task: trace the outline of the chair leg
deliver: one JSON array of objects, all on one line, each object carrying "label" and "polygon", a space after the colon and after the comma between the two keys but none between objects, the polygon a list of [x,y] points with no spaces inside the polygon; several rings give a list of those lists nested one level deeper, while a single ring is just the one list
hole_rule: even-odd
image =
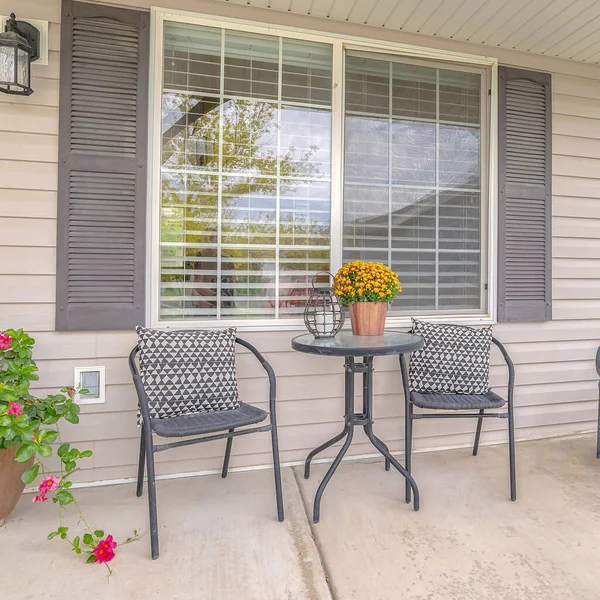
[{"label": "chair leg", "polygon": [[154,453],[152,437],[152,433],[148,430],[146,434],[145,444],[146,448],[147,476],[150,526],[151,548],[151,554],[153,561],[159,557],[159,547],[158,528],[157,513],[156,490],[154,459]]},{"label": "chair leg", "polygon": [[[386,471],[390,471],[391,464],[388,458],[386,456],[385,459],[385,469]],[[387,452],[389,453],[389,449],[387,445],[382,441],[380,439],[381,443]]]},{"label": "chair leg", "polygon": [[[230,457],[233,439],[232,437],[228,437],[227,440],[226,448],[223,465],[222,470],[222,478],[227,478]],[[229,433],[233,433],[235,429],[229,429]]]},{"label": "chair leg", "polygon": [[[412,431],[413,421],[412,417],[413,409],[410,399],[406,404],[405,427],[405,467],[408,473],[411,474],[412,464]],[[411,487],[409,482],[407,479],[405,486],[405,499],[407,504],[410,504],[411,500]]]},{"label": "chair leg", "polygon": [[[481,433],[482,428],[483,418],[482,417],[478,418],[475,439],[473,449],[473,456],[477,456]],[[478,414],[483,415],[484,413],[484,409],[480,409]]]},{"label": "chair leg", "polygon": [[516,476],[515,453],[515,441],[514,418],[514,413],[512,403],[510,401],[508,408],[508,418],[509,440],[509,459],[511,500],[516,501],[517,494],[516,491]]},{"label": "chair leg", "polygon": [[279,522],[283,522],[284,518],[284,512],[282,492],[281,476],[278,441],[277,428],[276,423],[271,423],[272,450],[273,452],[273,462],[275,485],[277,508],[277,513]]},{"label": "chair leg", "polygon": [[145,439],[144,424],[141,425],[140,446],[139,459],[138,472],[136,494],[137,497],[141,497],[143,493],[144,467],[145,469]]},{"label": "chair leg", "polygon": [[600,382],[599,384],[599,390],[598,411],[598,422],[597,443],[597,450],[596,455],[597,459],[600,459]]}]

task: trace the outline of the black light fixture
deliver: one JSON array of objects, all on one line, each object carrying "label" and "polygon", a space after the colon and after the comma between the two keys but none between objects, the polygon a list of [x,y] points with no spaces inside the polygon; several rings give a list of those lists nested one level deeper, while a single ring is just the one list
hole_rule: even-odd
[{"label": "black light fixture", "polygon": [[6,24],[4,33],[0,33],[0,91],[9,94],[28,96],[33,93],[30,83],[30,63],[38,59],[39,37],[39,29],[24,21],[17,21],[14,13],[11,13],[10,17]]}]

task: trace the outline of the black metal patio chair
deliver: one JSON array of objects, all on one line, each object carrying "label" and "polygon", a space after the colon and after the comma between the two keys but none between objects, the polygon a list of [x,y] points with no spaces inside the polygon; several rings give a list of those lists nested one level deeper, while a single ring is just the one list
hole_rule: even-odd
[{"label": "black metal patio chair", "polygon": [[[136,495],[142,496],[145,464],[147,468],[147,477],[152,560],[159,557],[159,547],[155,477],[154,454],[168,449],[222,439],[227,439],[221,477],[227,477],[233,438],[257,432],[271,432],[278,521],[283,521],[284,517],[276,417],[276,379],[272,367],[255,347],[245,340],[236,337],[234,342],[250,351],[258,360],[266,372],[269,380],[269,412],[241,401],[235,409],[185,414],[163,418],[155,418],[151,417],[149,400],[138,367],[136,359],[141,347],[136,344],[129,356],[129,365],[137,393],[141,418],[141,428],[139,462]],[[203,436],[162,444],[154,444],[153,435],[168,438],[178,438],[192,436]],[[269,424],[255,427],[247,427],[264,421],[270,416]]]},{"label": "black metal patio chair", "polygon": [[[514,427],[514,406],[513,399],[515,374],[514,365],[505,348],[496,338],[491,338],[492,342],[500,351],[508,368],[508,390],[507,401],[491,390],[484,394],[455,394],[421,393],[410,390],[407,364],[404,355],[399,355],[400,367],[404,379],[405,411],[405,466],[410,474],[411,470],[413,420],[439,418],[477,418],[477,424],[473,449],[473,456],[477,455],[480,441],[482,426],[484,418],[495,418],[506,419],[508,425],[509,445],[510,496],[512,501],[516,500],[515,438]],[[411,487],[406,485],[406,503],[411,502]],[[425,411],[431,410],[444,412],[440,414],[436,414],[429,412],[414,413],[415,407]],[[506,411],[497,411],[506,406]]]}]

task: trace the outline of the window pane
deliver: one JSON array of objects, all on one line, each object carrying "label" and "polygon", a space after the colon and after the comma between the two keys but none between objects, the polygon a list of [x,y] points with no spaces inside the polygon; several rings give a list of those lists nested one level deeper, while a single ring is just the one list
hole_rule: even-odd
[{"label": "window pane", "polygon": [[358,112],[364,114],[389,114],[390,63],[386,61],[367,59],[348,54],[346,58],[345,75],[346,111],[350,113]]},{"label": "window pane", "polygon": [[164,72],[163,76],[165,89],[203,92],[209,94],[218,95],[220,90],[221,51],[221,30],[210,28],[194,28],[182,25],[169,25],[165,25],[164,42]]},{"label": "window pane", "polygon": [[279,53],[279,38],[263,36],[235,32],[225,31],[224,81],[225,95],[278,99]]},{"label": "window pane", "polygon": [[479,74],[475,73],[439,69],[439,94],[440,98],[439,107],[440,119],[447,121],[457,121],[463,123],[480,124],[480,87],[481,83]]},{"label": "window pane", "polygon": [[332,54],[328,46],[314,44],[307,42],[283,39],[282,46],[282,101],[287,102],[294,102],[331,106],[332,79]]},{"label": "window pane", "polygon": [[161,296],[160,319],[169,320],[299,317],[314,273],[329,268],[331,205],[331,46],[209,28],[167,25],[165,29],[160,229]]},{"label": "window pane", "polygon": [[265,176],[276,176],[278,166],[277,149],[278,127],[278,113],[277,104],[257,101],[251,101],[235,99],[229,100],[225,99],[223,105],[222,128],[221,136],[223,145],[221,168],[224,173],[243,173],[248,175]]},{"label": "window pane", "polygon": [[403,292],[392,305],[393,311],[404,312],[464,311],[481,308],[481,113],[481,74],[473,72],[464,72],[390,60],[370,59],[348,53],[346,60],[344,215],[344,260],[360,259],[384,262],[398,273],[403,285]]},{"label": "window pane", "polygon": [[347,113],[345,121],[345,181],[355,183],[370,182],[374,184],[387,184],[389,180],[389,123],[387,119],[378,118],[370,116],[360,116]]}]

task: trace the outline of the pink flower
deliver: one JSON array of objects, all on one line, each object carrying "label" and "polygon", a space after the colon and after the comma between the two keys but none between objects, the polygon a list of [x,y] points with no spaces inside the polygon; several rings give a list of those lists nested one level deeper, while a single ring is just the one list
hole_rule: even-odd
[{"label": "pink flower", "polygon": [[8,350],[12,347],[11,346],[12,337],[8,335],[4,332],[0,333],[0,350]]},{"label": "pink flower", "polygon": [[18,416],[23,414],[23,410],[21,405],[15,402],[9,402],[9,407],[6,413],[8,415],[13,415]]},{"label": "pink flower", "polygon": [[59,477],[54,477],[53,475],[49,474],[46,479],[42,481],[38,489],[43,495],[51,491],[58,489],[61,478]]},{"label": "pink flower", "polygon": [[71,387],[69,388],[68,388],[67,392],[69,396],[69,397],[73,397],[76,393],[76,389],[72,387]]},{"label": "pink flower", "polygon": [[94,556],[93,562],[100,564],[110,562],[114,558],[115,554],[114,549],[117,547],[117,543],[113,541],[112,535],[108,535],[105,539],[99,541],[96,546],[92,551],[92,553]]},{"label": "pink flower", "polygon": [[48,500],[46,496],[48,492],[58,489],[60,481],[61,481],[60,477],[55,477],[50,474],[40,483],[38,488],[39,494],[34,497],[33,503],[40,502],[44,502]]}]

